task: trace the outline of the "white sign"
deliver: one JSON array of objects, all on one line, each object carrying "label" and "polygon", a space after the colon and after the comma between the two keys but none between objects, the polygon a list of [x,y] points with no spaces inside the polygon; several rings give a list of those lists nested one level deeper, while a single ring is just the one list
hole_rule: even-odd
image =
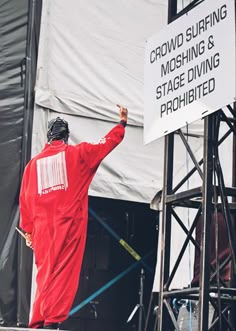
[{"label": "white sign", "polygon": [[144,91],[144,143],[148,143],[205,116],[234,101],[236,96],[235,87],[235,15],[234,0],[205,0],[189,12],[172,23],[162,32],[149,38],[146,45],[145,52]]}]

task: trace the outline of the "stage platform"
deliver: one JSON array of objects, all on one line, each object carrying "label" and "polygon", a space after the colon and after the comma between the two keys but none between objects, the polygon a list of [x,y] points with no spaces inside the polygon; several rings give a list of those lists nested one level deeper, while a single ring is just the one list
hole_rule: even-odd
[{"label": "stage platform", "polygon": [[[21,331],[40,330],[38,331],[42,330],[46,330],[44,329],[36,329],[28,328],[8,327],[0,327],[0,331]],[[55,331],[55,328],[54,330],[52,329],[48,329],[48,331]],[[68,331],[70,330],[60,329],[62,331]]]}]

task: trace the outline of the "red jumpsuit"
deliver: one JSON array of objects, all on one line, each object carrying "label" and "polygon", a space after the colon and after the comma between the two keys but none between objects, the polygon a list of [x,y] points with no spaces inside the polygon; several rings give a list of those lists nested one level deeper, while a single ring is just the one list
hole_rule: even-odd
[{"label": "red jumpsuit", "polygon": [[32,315],[29,327],[36,328],[43,324],[45,325],[65,321],[72,305],[78,286],[79,278],[84,251],[87,231],[88,209],[88,189],[91,182],[101,161],[121,142],[124,136],[124,126],[118,123],[98,144],[82,143],[74,146],[66,144],[60,140],[55,140],[51,144],[47,143],[41,153],[32,159],[26,166],[22,182],[20,197],[21,227],[26,233],[32,233],[32,238],[37,270],[37,288]]}]

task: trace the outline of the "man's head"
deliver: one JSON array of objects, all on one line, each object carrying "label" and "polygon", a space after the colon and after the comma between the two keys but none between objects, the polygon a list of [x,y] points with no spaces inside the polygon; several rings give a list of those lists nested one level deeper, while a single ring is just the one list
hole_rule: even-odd
[{"label": "man's head", "polygon": [[49,121],[48,125],[48,129],[47,136],[48,142],[50,142],[54,140],[62,140],[66,143],[68,143],[69,133],[69,131],[68,122],[59,117],[56,117],[58,118]]}]

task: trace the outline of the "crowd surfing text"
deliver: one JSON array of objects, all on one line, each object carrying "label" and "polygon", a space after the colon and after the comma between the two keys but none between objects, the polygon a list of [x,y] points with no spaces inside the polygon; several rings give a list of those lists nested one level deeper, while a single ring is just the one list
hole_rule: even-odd
[{"label": "crowd surfing text", "polygon": [[[160,106],[160,117],[163,117],[211,93],[215,90],[216,83],[213,72],[220,64],[220,55],[218,51],[214,53],[214,40],[213,35],[209,35],[208,37],[201,40],[183,51],[181,51],[181,47],[186,43],[193,42],[195,38],[203,34],[215,25],[223,20],[227,17],[227,6],[225,4],[216,10],[203,18],[195,24],[187,28],[184,33],[180,33],[170,40],[165,42],[150,52],[150,63],[152,64],[163,59],[166,55],[170,54],[174,51],[180,49],[176,56],[161,64],[160,69],[160,74],[164,82],[160,85],[156,87],[156,99],[158,100],[169,95],[171,97]],[[170,94],[189,83],[199,80],[199,78],[212,72],[212,76],[213,77],[203,80],[193,88],[187,90],[179,96],[172,98]],[[195,59],[199,59],[193,66],[168,80],[167,78],[168,74],[173,73],[178,69],[182,68]],[[204,58],[204,54],[209,50],[213,50],[211,53],[212,55]]]}]

